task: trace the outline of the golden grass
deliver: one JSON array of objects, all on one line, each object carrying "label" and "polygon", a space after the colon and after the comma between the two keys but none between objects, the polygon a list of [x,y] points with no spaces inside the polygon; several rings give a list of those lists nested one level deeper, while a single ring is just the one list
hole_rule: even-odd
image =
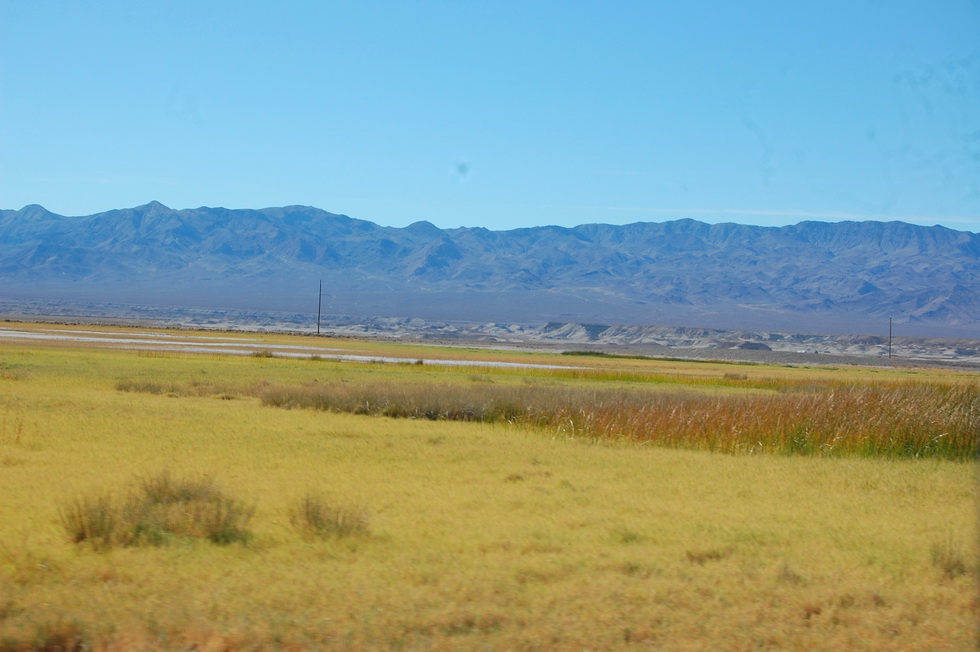
[{"label": "golden grass", "polygon": [[602,390],[565,387],[523,387],[486,385],[379,383],[366,384],[324,383],[296,387],[268,386],[257,388],[264,404],[279,407],[295,407],[402,418],[518,424],[537,427],[564,437],[623,439],[638,443],[726,452],[923,457],[970,460],[976,456],[980,429],[980,386],[905,383],[886,385],[826,385],[802,391],[788,384],[789,391],[760,396],[640,391],[633,389]]},{"label": "golden grass", "polygon": [[[403,419],[264,407],[255,395],[263,387],[340,383],[490,386],[623,389],[627,381],[512,373],[209,355],[150,355],[121,351],[3,344],[0,363],[18,372],[0,385],[0,650],[87,649],[309,650],[606,649],[962,649],[977,645],[977,480],[973,463],[942,460],[719,454],[589,438],[554,437],[535,426]],[[228,493],[256,506],[248,545],[220,546],[188,539],[161,547],[115,547],[101,552],[70,541],[59,520],[59,507],[80,497],[118,492],[166,468],[183,477],[212,478]],[[327,505],[357,506],[371,518],[368,536],[309,537],[290,520],[306,495]],[[769,390],[690,386],[680,392],[753,401],[782,395]],[[750,367],[747,379],[771,377],[822,382],[834,374]],[[889,384],[905,374],[842,369],[848,384],[871,378]],[[691,377],[722,377],[732,368],[691,365]],[[160,393],[116,389],[129,381],[164,386]],[[919,373],[924,382],[946,384],[946,373]],[[631,372],[646,368],[641,361],[623,361]],[[674,398],[678,388],[662,383]]]}]

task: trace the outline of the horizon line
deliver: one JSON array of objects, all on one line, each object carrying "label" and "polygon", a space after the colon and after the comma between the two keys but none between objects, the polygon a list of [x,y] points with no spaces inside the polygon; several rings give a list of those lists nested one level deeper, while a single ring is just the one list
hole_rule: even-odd
[{"label": "horizon line", "polygon": [[[818,211],[791,209],[700,208],[682,208],[579,204],[573,205],[547,205],[547,208],[603,211],[664,214],[681,216],[686,215],[722,215],[801,218],[805,221],[813,220],[831,223],[842,221],[901,222],[923,226],[944,226],[948,224],[960,224],[965,225],[980,224],[980,216],[968,217],[959,215],[943,216],[903,215],[879,216],[843,211]],[[55,213],[39,203],[28,204],[19,209],[4,209],[18,212],[33,205],[63,217],[86,217],[112,211],[136,208],[156,203],[175,211],[209,208],[222,208],[228,210],[260,210],[270,208],[283,208],[291,206],[306,206],[341,216],[352,217],[346,213],[335,213],[311,204],[284,204],[280,206],[229,208],[225,206],[211,206],[203,205],[194,207],[174,208],[155,199],[139,205],[121,208],[113,208],[83,215],[70,215]],[[534,225],[493,230],[511,230],[541,226],[552,226],[556,224],[541,223]],[[594,221],[577,224],[600,223],[604,222]],[[777,226],[771,225],[755,224],[755,226]],[[462,226],[445,228],[468,228]],[[675,219],[694,219],[679,217]],[[354,218],[370,221],[363,218]]]}]

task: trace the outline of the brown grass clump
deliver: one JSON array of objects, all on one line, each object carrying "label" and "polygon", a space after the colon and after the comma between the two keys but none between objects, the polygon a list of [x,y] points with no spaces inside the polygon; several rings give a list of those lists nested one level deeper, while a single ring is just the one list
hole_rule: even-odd
[{"label": "brown grass clump", "polygon": [[941,571],[946,578],[951,580],[967,574],[969,570],[968,555],[964,552],[963,548],[951,535],[942,541],[933,543],[931,550],[931,558],[935,567]]},{"label": "brown grass clump", "polygon": [[22,641],[18,641],[12,638],[0,639],[0,652],[85,652],[93,648],[88,642],[88,636],[81,625],[73,621],[65,621],[63,622],[46,623],[37,626],[33,636]]},{"label": "brown grass clump", "polygon": [[306,493],[290,510],[290,523],[307,538],[319,538],[323,539],[353,537],[363,537],[369,533],[369,523],[366,511],[358,505],[338,505],[329,503],[322,497],[312,493]]},{"label": "brown grass clump", "polygon": [[254,512],[254,508],[226,495],[209,479],[179,479],[166,472],[142,479],[137,488],[121,499],[108,494],[74,499],[61,507],[61,522],[73,543],[87,542],[95,549],[104,550],[117,546],[162,545],[178,538],[204,539],[217,544],[227,544],[247,541],[250,537],[247,525]]},{"label": "brown grass clump", "polygon": [[106,549],[111,547],[115,541],[119,514],[111,494],[93,497],[79,498],[65,504],[61,509],[61,522],[68,535],[71,542],[75,543],[88,542],[96,549]]}]

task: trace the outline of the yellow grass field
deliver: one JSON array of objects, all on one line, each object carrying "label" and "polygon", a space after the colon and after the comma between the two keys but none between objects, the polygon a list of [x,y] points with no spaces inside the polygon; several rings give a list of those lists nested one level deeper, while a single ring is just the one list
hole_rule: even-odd
[{"label": "yellow grass field", "polygon": [[[944,448],[857,448],[846,454],[826,448],[723,447],[721,438],[705,451],[678,441],[568,427],[538,414],[488,422],[382,416],[270,403],[271,391],[286,388],[294,398],[327,387],[412,392],[431,400],[452,388],[483,396],[631,397],[665,405],[782,405],[753,400],[863,391],[950,390],[962,415],[926,414],[940,428],[924,442],[945,441],[944,430],[980,424],[976,374],[931,369],[793,368],[554,355],[234,332],[220,337],[250,342],[258,355],[127,349],[110,342],[0,339],[0,651],[49,650],[750,650],[975,650],[978,639],[978,480],[974,460],[945,457]],[[221,545],[187,535],[137,545],[74,543],[63,522],[69,505],[104,495],[120,501],[141,482],[166,472],[177,478],[210,481],[254,510],[248,540]],[[365,531],[318,538],[296,524],[297,507],[306,495],[367,517]],[[413,364],[434,358],[544,365],[535,368]],[[337,353],[405,359],[405,364],[347,362],[326,357]],[[99,328],[108,339],[148,337],[145,331]],[[8,323],[8,327],[36,333],[86,329]],[[887,428],[932,428],[907,414]],[[170,333],[174,338],[213,337],[214,333]]]}]

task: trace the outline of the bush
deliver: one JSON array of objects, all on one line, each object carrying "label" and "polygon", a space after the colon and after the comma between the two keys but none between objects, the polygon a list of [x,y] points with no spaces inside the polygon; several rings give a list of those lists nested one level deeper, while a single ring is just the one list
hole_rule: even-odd
[{"label": "bush", "polygon": [[932,563],[940,570],[947,579],[953,579],[968,573],[969,569],[966,556],[961,546],[949,535],[944,541],[932,543],[931,552]]},{"label": "bush", "polygon": [[337,538],[367,535],[369,530],[368,518],[364,509],[356,505],[330,505],[322,497],[312,494],[307,494],[294,505],[290,512],[290,523],[308,538]]},{"label": "bush", "polygon": [[144,479],[121,500],[108,495],[92,498],[83,498],[66,504],[61,511],[61,521],[73,543],[89,542],[96,549],[104,550],[115,546],[162,545],[179,538],[204,539],[220,545],[246,541],[251,537],[247,525],[254,513],[254,508],[225,494],[209,479],[176,479],[168,471]]},{"label": "bush", "polygon": [[158,394],[175,393],[178,389],[173,385],[165,385],[160,382],[128,379],[118,380],[115,386],[118,391],[141,393]]},{"label": "bush", "polygon": [[66,530],[72,543],[88,542],[97,549],[106,549],[111,547],[117,528],[118,515],[111,496],[106,495],[92,498],[81,498],[63,505],[60,511],[62,525]]}]

